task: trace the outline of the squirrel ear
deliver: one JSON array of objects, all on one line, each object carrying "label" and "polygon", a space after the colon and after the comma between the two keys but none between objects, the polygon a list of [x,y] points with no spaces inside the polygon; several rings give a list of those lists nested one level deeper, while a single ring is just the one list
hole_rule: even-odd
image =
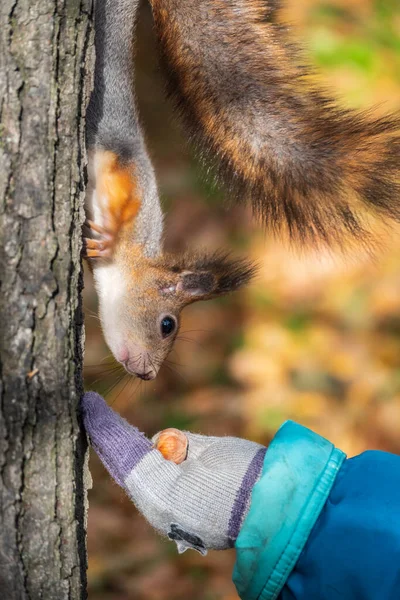
[{"label": "squirrel ear", "polygon": [[203,272],[185,272],[180,275],[180,279],[176,288],[177,292],[182,292],[193,297],[200,296],[209,296],[213,293],[217,283],[215,277],[212,272]]},{"label": "squirrel ear", "polygon": [[256,269],[255,265],[249,261],[241,259],[234,259],[227,254],[219,252],[209,255],[184,256],[183,268],[179,275],[179,281],[176,287],[176,291],[183,293],[189,297],[191,301],[201,300],[229,293],[248,283],[255,273]]}]

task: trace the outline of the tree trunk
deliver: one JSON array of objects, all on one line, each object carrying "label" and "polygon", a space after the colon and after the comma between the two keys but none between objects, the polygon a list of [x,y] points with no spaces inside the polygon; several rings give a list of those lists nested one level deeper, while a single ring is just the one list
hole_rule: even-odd
[{"label": "tree trunk", "polygon": [[91,0],[0,0],[0,221],[1,225],[0,378],[0,597],[5,600],[26,599],[60,600],[86,598],[85,499],[83,472],[86,442],[77,420],[76,409],[81,392],[82,340],[82,318],[80,300],[82,281],[80,258],[81,243],[83,171],[83,114],[86,97],[84,74],[91,37]]}]

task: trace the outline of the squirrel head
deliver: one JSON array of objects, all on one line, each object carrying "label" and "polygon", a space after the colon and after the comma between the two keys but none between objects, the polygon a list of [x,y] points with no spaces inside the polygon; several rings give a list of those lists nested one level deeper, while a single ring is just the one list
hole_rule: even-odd
[{"label": "squirrel head", "polygon": [[243,260],[236,260],[221,252],[212,254],[203,254],[165,255],[152,259],[141,256],[122,262],[116,260],[95,269],[95,279],[99,294],[100,317],[106,341],[115,357],[124,367],[130,373],[146,380],[155,378],[163,361],[171,350],[179,330],[181,310],[187,305],[200,300],[205,300],[226,294],[237,289],[248,282],[256,269],[250,262]]}]

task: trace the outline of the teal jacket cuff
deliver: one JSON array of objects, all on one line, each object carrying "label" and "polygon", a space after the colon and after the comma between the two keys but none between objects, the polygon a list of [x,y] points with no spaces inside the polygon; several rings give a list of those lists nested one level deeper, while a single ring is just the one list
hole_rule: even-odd
[{"label": "teal jacket cuff", "polygon": [[339,470],[346,457],[342,451],[334,447],[330,442],[306,428],[291,421],[286,421],[280,428],[271,443],[265,456],[262,474],[260,479],[253,489],[250,509],[235,544],[237,556],[233,577],[238,592],[242,600],[273,600],[277,598],[295,565],[306,543],[310,533],[328,497]]}]

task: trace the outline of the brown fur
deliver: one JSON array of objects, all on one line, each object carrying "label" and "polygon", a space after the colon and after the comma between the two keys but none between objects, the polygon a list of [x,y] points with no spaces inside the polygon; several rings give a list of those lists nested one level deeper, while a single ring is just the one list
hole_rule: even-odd
[{"label": "brown fur", "polygon": [[127,229],[132,230],[134,221],[140,209],[141,203],[138,185],[134,174],[135,168],[134,164],[130,164],[126,165],[122,164],[118,156],[112,152],[108,151],[96,151],[96,155],[95,160],[97,164],[96,174],[97,182],[97,192],[104,202],[104,209],[103,213],[105,222],[105,227],[113,236],[120,235]]},{"label": "brown fur", "polygon": [[277,2],[257,0],[151,0],[163,62],[166,68],[169,89],[195,140],[200,143],[205,157],[216,158],[230,194],[239,199],[250,199],[255,212],[273,232],[287,232],[291,238],[303,242],[322,242],[342,245],[350,239],[365,240],[374,218],[400,220],[400,117],[375,118],[366,113],[339,109],[331,99],[312,85],[308,70],[300,66],[295,50],[288,40],[286,30],[276,22]]}]

